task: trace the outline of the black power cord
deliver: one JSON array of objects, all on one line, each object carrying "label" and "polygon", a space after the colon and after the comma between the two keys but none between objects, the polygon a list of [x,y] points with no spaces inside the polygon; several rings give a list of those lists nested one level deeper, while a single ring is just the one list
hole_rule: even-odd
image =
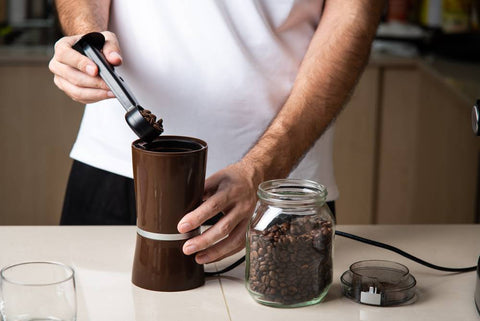
[{"label": "black power cord", "polygon": [[[429,268],[446,272],[454,272],[458,273],[471,272],[476,270],[478,268],[476,266],[460,268],[454,268],[439,266],[425,261],[402,250],[396,247],[380,242],[361,237],[356,235],[336,230],[335,235],[344,237],[367,244],[382,248],[396,253],[422,265],[429,267]],[[213,276],[225,273],[233,269],[245,261],[245,256],[243,256],[233,264],[219,271],[215,272],[205,272],[205,276]]]},{"label": "black power cord", "polygon": [[245,256],[242,256],[242,257],[232,264],[221,270],[216,272],[205,272],[205,276],[213,276],[223,274],[235,268],[245,261]]},{"label": "black power cord", "polygon": [[364,243],[382,248],[388,250],[392,251],[420,264],[436,270],[447,272],[455,272],[459,273],[476,271],[476,266],[461,268],[453,268],[440,266],[427,262],[404,251],[400,249],[390,245],[380,242],[368,239],[355,235],[337,230],[335,233],[337,235],[355,240]]}]

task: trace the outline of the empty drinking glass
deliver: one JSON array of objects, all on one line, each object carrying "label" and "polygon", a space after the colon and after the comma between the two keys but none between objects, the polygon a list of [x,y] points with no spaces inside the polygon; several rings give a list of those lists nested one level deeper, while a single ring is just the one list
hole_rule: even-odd
[{"label": "empty drinking glass", "polygon": [[74,275],[74,270],[65,264],[53,262],[26,262],[7,266],[0,271],[0,311],[2,316],[5,321],[47,320],[66,321],[76,321],[76,297]]}]

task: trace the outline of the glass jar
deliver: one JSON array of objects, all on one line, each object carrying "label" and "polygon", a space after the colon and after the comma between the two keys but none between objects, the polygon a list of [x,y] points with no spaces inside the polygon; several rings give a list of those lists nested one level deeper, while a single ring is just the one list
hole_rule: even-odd
[{"label": "glass jar", "polygon": [[254,214],[251,219],[247,230],[246,255],[246,288],[256,301],[262,304],[279,307],[297,307],[315,304],[321,301],[327,293],[332,281],[332,253],[334,230],[334,223],[332,215],[326,203],[327,190],[324,186],[312,181],[289,179],[281,179],[263,182],[259,186],[257,194],[259,198]]}]

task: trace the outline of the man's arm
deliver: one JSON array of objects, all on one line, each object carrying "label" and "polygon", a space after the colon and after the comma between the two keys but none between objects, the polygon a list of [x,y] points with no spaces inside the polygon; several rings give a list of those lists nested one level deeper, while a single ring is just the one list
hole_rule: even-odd
[{"label": "man's arm", "polygon": [[301,158],[310,148],[332,122],[346,102],[349,96],[366,64],[381,12],[383,1],[360,0],[346,1],[335,0],[326,2],[323,16],[301,65],[289,98],[269,127],[253,148],[249,151],[245,157],[256,169],[260,175],[264,175],[263,180],[287,176]]},{"label": "man's arm", "polygon": [[289,97],[278,114],[264,133],[241,161],[226,168],[207,179],[205,195],[206,201],[198,208],[185,216],[177,226],[181,234],[199,226],[203,222],[222,210],[226,215],[214,226],[201,235],[186,242],[183,249],[186,254],[197,253],[196,260],[200,263],[215,261],[239,251],[245,244],[245,230],[253,211],[256,200],[256,189],[259,183],[266,180],[286,177],[331,123],[342,108],[355,85],[368,59],[370,49],[384,4],[383,0],[330,0],[325,3],[323,15],[300,67],[297,77]]},{"label": "man's arm", "polygon": [[98,31],[98,32],[107,30],[111,0],[55,0],[56,7],[60,23],[63,31],[66,36],[69,36],[88,33],[89,32]]},{"label": "man's arm", "polygon": [[107,31],[111,0],[56,0],[56,6],[60,23],[63,31],[66,36],[60,39],[55,45],[55,53],[49,64],[49,69],[54,75],[54,83],[69,96],[76,101],[84,103],[90,103],[109,98],[115,97],[106,84],[98,75],[98,67],[88,58],[75,51],[72,47],[80,38],[84,34],[95,31],[100,32],[105,36],[106,40],[103,50],[104,55],[111,64],[116,66],[121,64],[122,60],[118,43],[116,36],[112,33]]}]

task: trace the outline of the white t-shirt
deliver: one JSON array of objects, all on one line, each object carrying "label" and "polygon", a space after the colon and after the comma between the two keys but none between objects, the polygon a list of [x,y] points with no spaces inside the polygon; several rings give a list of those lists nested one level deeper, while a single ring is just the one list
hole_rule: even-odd
[{"label": "white t-shirt", "polygon": [[[241,159],[262,133],[285,102],[293,85],[298,69],[321,16],[323,0],[139,0],[112,0],[109,30],[117,34],[122,52],[123,65],[116,70],[125,80],[142,106],[163,119],[165,135],[180,135],[196,137],[208,142],[207,176]],[[132,178],[131,143],[137,138],[125,122],[125,111],[116,99],[109,99],[86,106],[79,133],[71,154],[72,158],[95,167]],[[338,193],[333,174],[332,153],[333,127],[329,127],[289,176],[314,180],[328,187],[328,200],[337,199]]]}]

